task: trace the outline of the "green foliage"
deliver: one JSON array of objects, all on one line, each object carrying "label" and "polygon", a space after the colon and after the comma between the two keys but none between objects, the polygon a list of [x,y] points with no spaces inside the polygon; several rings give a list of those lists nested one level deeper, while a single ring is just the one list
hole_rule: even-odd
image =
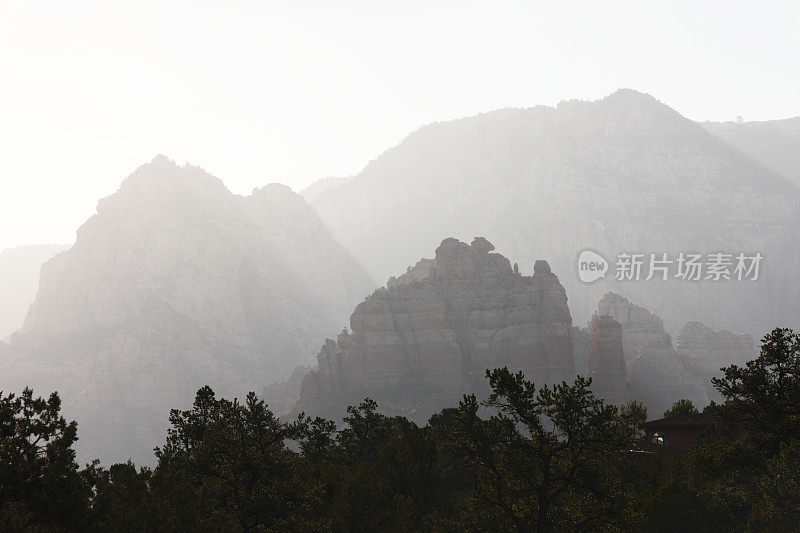
[{"label": "green foliage", "polygon": [[498,411],[486,421],[478,417],[478,403],[474,395],[466,396],[459,406],[459,424],[456,446],[461,452],[465,467],[475,473],[474,489],[468,496],[469,526],[480,530],[498,528],[504,530],[610,529],[620,525],[622,513],[614,470],[628,433],[616,407],[606,405],[589,391],[591,381],[580,377],[571,385],[566,383],[538,389],[520,373],[514,374],[505,368],[486,373],[493,391],[485,405]]},{"label": "green foliage", "polygon": [[95,529],[103,531],[144,531],[156,529],[156,504],[150,490],[150,481],[153,473],[147,468],[137,472],[133,463],[129,463],[112,465],[108,470],[100,470],[95,481],[95,487],[96,493],[93,508],[93,525]]},{"label": "green foliage", "polygon": [[691,486],[686,483],[672,479],[656,490],[644,503],[645,531],[662,532],[677,532],[681,531],[704,532],[715,532],[729,530],[730,524],[725,519],[727,515],[723,510],[715,509],[713,500],[709,494],[697,491]]},{"label": "green foliage", "polygon": [[735,365],[724,368],[722,377],[713,379],[714,385],[727,400],[726,405],[712,406],[709,411],[717,421],[704,433],[682,459],[681,474],[695,490],[709,495],[714,508],[723,510],[733,525],[743,529],[748,522],[753,530],[779,530],[787,524],[778,517],[800,506],[800,492],[793,490],[791,467],[796,463],[795,456],[800,407],[800,336],[787,329],[777,328],[763,338],[760,355],[742,367]]},{"label": "green foliage", "polygon": [[632,400],[620,406],[620,414],[625,430],[627,436],[631,441],[644,436],[644,431],[640,429],[641,424],[647,421],[648,412],[646,406],[640,401]]},{"label": "green foliage", "polygon": [[236,400],[217,399],[210,387],[203,387],[198,392],[192,409],[187,411],[173,410],[170,415],[171,428],[164,446],[155,450],[159,463],[152,481],[164,520],[171,524],[190,524],[191,529],[240,528],[245,531],[258,529],[283,530],[294,526],[299,517],[296,511],[305,505],[306,494],[295,468],[298,455],[286,448],[287,440],[299,437],[304,426],[303,419],[290,424],[279,421],[253,393],[249,393],[243,404]]},{"label": "green foliage", "polygon": [[664,412],[664,418],[671,417],[694,415],[699,413],[699,411],[695,405],[689,399],[680,399],[672,405],[670,409]]},{"label": "green foliage", "polygon": [[712,380],[717,389],[728,401],[728,405],[721,412],[729,423],[738,425],[746,437],[757,439],[766,452],[773,454],[778,453],[781,444],[797,436],[800,429],[800,335],[789,329],[777,328],[762,339],[761,353],[758,358],[747,363],[745,367],[733,365],[723,369],[724,376]]},{"label": "green foliage", "polygon": [[[78,426],[61,418],[59,396],[35,400],[30,390],[0,398],[0,531],[637,531],[791,531],[800,520],[800,443],[797,435],[800,409],[800,335],[778,328],[764,338],[760,356],[743,367],[729,366],[713,383],[730,402],[706,408],[714,421],[685,453],[677,455],[634,447],[648,410],[637,401],[614,408],[591,394],[589,379],[540,387],[505,368],[486,371],[491,393],[485,402],[467,394],[456,408],[443,409],[422,427],[403,417],[384,415],[370,398],[350,408],[341,423],[302,415],[290,422],[280,420],[251,392],[243,402],[218,398],[208,386],[198,390],[192,409],[171,412],[167,441],[156,450],[157,467],[137,469],[131,462],[102,469],[95,463],[79,471],[73,449]],[[665,417],[698,412],[688,399],[676,402]]]},{"label": "green foliage", "polygon": [[48,399],[34,398],[32,390],[26,388],[20,396],[0,394],[0,530],[79,530],[87,525],[89,508],[91,471],[79,472],[72,446],[77,439],[77,424],[65,420],[60,414],[61,401],[57,393],[52,393]]},{"label": "green foliage", "polygon": [[800,467],[800,441],[794,440],[787,443],[782,443],[779,454],[768,461],[767,466],[767,474],[760,479],[759,490],[761,496],[756,503],[750,522],[751,529],[758,531],[795,531],[800,521]]}]

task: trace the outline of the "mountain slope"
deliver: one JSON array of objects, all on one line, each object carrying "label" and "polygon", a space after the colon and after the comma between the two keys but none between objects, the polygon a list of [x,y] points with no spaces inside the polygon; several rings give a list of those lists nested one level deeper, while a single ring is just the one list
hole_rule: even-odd
[{"label": "mountain slope", "polygon": [[[328,188],[310,200],[337,239],[363,263],[375,279],[384,279],[415,260],[448,234],[462,239],[483,234],[504,254],[527,264],[544,257],[562,277],[577,324],[588,320],[595,303],[609,290],[632,297],[668,320],[667,327],[674,332],[688,320],[759,335],[777,323],[800,324],[796,302],[800,296],[798,236],[800,228],[800,192],[795,185],[650,96],[624,89],[596,102],[563,101],[557,108],[507,109],[423,127],[370,163],[359,175]],[[590,285],[582,284],[575,273],[579,251],[589,248],[599,251],[613,264],[619,252],[660,253],[698,252],[761,253],[765,258],[759,282],[615,281],[612,273]]]},{"label": "mountain slope", "polygon": [[36,295],[41,267],[44,262],[68,248],[66,245],[30,245],[5,249],[0,254],[0,314],[0,341],[21,327],[27,312]]},{"label": "mountain slope", "polygon": [[152,460],[151,447],[162,440],[168,409],[188,404],[197,388],[208,383],[221,394],[239,396],[287,376],[297,364],[307,363],[321,336],[336,332],[352,306],[373,288],[372,282],[355,261],[335,243],[314,212],[301,197],[282,185],[269,185],[246,197],[232,195],[218,179],[193,166],[179,167],[161,155],[126,179],[117,193],[99,202],[96,214],[80,228],[75,246],[43,266],[39,292],[22,329],[0,359],[0,389],[9,390],[32,384],[42,393],[57,389],[63,394],[66,415],[77,417],[81,428],[81,455],[109,460]]},{"label": "mountain slope", "polygon": [[703,122],[702,126],[710,132],[794,182],[800,185],[800,116],[781,120],[745,122]]}]

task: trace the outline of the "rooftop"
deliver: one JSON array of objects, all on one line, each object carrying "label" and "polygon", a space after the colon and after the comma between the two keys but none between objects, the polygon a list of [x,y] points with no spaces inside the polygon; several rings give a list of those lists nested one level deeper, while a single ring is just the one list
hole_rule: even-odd
[{"label": "rooftop", "polygon": [[659,419],[645,422],[639,426],[643,429],[647,429],[671,427],[700,428],[704,428],[711,424],[712,420],[711,415],[707,413],[700,413],[690,415],[676,416]]}]

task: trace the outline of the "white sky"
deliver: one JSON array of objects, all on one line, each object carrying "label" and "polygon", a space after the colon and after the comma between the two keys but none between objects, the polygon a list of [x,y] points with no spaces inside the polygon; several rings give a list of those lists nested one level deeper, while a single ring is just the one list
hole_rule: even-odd
[{"label": "white sky", "polygon": [[625,86],[648,92],[692,119],[733,120],[738,114],[751,121],[800,115],[800,2],[613,2],[609,0],[585,2],[366,2],[99,1],[41,2],[0,0],[0,249],[16,244],[73,241],[76,228],[93,213],[98,198],[112,194],[127,175],[158,153],[197,164],[221,178],[233,192],[248,193],[254,187],[278,180],[298,190],[321,176],[354,174],[368,162],[422,124],[510,106],[554,105],[564,99],[597,99]]}]

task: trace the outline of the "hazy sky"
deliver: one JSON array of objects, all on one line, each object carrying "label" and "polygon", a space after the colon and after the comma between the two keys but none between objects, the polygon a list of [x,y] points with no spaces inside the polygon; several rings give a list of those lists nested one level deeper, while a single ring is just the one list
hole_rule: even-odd
[{"label": "hazy sky", "polygon": [[554,105],[565,99],[597,99],[625,86],[648,92],[692,119],[733,120],[738,114],[751,121],[800,115],[800,9],[797,2],[613,2],[609,0],[585,2],[281,2],[143,2],[45,2],[0,0],[0,247],[25,243],[72,242],[77,227],[94,212],[97,198],[111,194],[128,174],[158,153],[200,165],[222,179],[234,193],[248,193],[254,187],[278,180],[298,189],[323,176],[355,174],[366,163],[422,124],[510,106]]}]

